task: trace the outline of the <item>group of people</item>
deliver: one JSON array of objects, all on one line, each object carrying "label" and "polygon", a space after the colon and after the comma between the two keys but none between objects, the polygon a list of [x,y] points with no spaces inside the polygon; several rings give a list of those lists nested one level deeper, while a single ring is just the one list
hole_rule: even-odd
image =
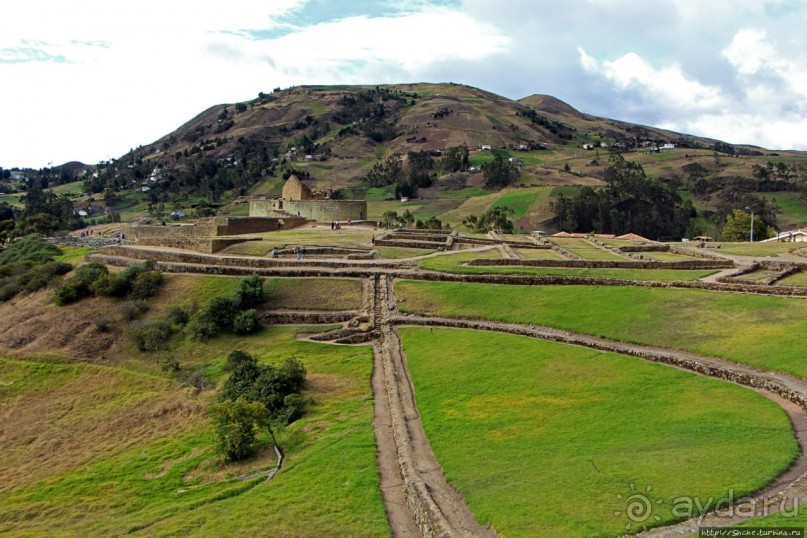
[{"label": "group of people", "polygon": [[[306,246],[295,246],[294,252],[297,260],[304,259],[306,254]],[[274,247],[271,252],[272,252],[272,258],[279,258],[279,249],[276,247]]]}]

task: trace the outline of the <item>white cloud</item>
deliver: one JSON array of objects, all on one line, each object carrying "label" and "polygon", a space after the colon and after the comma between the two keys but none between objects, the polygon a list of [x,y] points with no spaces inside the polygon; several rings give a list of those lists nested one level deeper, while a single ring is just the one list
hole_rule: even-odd
[{"label": "white cloud", "polygon": [[644,97],[650,99],[659,106],[666,109],[673,108],[682,108],[692,110],[712,110],[723,105],[725,101],[719,88],[703,84],[686,76],[679,65],[673,64],[657,69],[632,51],[613,61],[598,61],[589,55],[582,48],[578,47],[581,64],[586,71],[603,77],[614,84],[617,89],[622,90],[634,89],[640,91]]}]

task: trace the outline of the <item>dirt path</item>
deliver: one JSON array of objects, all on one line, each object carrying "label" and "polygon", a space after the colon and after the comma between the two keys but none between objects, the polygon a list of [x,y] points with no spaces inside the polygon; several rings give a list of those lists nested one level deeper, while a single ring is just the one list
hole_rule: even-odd
[{"label": "dirt path", "polygon": [[[383,275],[376,280],[374,321],[381,333],[381,342],[374,347],[376,364],[381,363],[384,392],[380,394],[375,391],[379,382],[374,374],[374,393],[378,414],[388,413],[390,428],[386,428],[386,421],[383,417],[377,421],[376,437],[386,441],[391,430],[397,460],[410,513],[423,536],[496,537],[493,531],[478,524],[459,493],[448,484],[429,444],[416,405],[414,390],[402,350],[398,333],[390,322],[390,313],[395,307],[391,280]],[[380,453],[389,448],[378,443],[379,460],[390,461],[390,456]],[[395,503],[387,507],[396,511],[399,506]],[[393,532],[397,535],[399,529],[393,528]]]},{"label": "dirt path", "polygon": [[728,508],[670,526],[649,530],[638,535],[642,537],[669,538],[684,536],[698,532],[699,527],[725,527],[807,503],[807,454],[804,449],[807,445],[807,381],[782,374],[765,372],[726,360],[677,350],[614,341],[603,338],[543,327],[482,321],[412,316],[394,316],[390,321],[397,325],[439,326],[503,332],[623,354],[665,364],[684,370],[738,384],[754,390],[778,404],[787,413],[801,449],[799,457],[768,486]]}]

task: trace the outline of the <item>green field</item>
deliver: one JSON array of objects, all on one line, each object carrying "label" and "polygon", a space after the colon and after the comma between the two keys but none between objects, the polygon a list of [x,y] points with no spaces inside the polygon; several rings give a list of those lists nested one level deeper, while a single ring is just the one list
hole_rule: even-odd
[{"label": "green field", "polygon": [[[556,268],[521,266],[473,266],[461,265],[475,259],[501,258],[500,252],[496,249],[485,251],[468,251],[425,259],[419,262],[418,267],[422,269],[463,274],[500,274],[523,275],[545,275],[611,278],[623,280],[664,281],[687,281],[700,279],[716,272],[715,270],[688,270],[666,269],[657,270],[647,269],[597,269],[575,268]],[[559,259],[558,255],[551,250],[541,249],[518,249],[526,259]]]},{"label": "green field", "polygon": [[[652,499],[670,499],[685,495],[703,499],[724,497],[731,488],[737,497],[761,487],[789,464],[799,451],[787,417],[778,406],[758,394],[736,386],[632,358],[511,335],[451,329],[402,328],[402,340],[427,435],[447,478],[463,495],[478,520],[505,536],[622,536],[630,519],[623,513],[632,485],[652,488]],[[672,520],[669,504],[653,508],[652,524],[660,525]],[[434,360],[435,345],[442,349],[438,360]]]},{"label": "green field", "polygon": [[807,226],[807,204],[800,194],[796,192],[777,192],[773,193],[767,193],[763,196],[778,207],[781,212],[777,217],[778,226],[783,230],[788,230]]},{"label": "green field", "polygon": [[795,286],[807,286],[807,273],[803,272],[799,272],[789,276],[777,282],[778,285]]},{"label": "green field", "polygon": [[[801,247],[803,243],[781,242],[774,242],[766,243],[756,242],[752,243],[748,242],[739,242],[735,243],[722,242],[718,243],[709,243],[709,247],[712,248],[719,245],[718,253],[747,256],[776,256],[780,254],[787,254]],[[683,244],[683,246],[695,246],[692,244]]]},{"label": "green field", "polygon": [[99,535],[124,534],[222,536],[265,534],[267,528],[281,536],[389,536],[389,530],[379,492],[372,427],[373,404],[369,384],[372,362],[369,348],[326,346],[296,341],[294,327],[265,328],[258,336],[216,338],[204,346],[194,345],[178,349],[184,368],[199,368],[208,373],[219,372],[229,350],[240,348],[274,362],[293,355],[301,358],[309,372],[305,396],[312,398],[306,416],[286,429],[279,440],[287,453],[284,467],[271,483],[260,479],[239,483],[234,476],[273,465],[273,453],[264,445],[257,457],[242,464],[223,466],[212,457],[209,426],[203,411],[210,392],[194,397],[188,387],[169,380],[120,369],[83,364],[55,365],[0,359],[4,374],[0,392],[0,407],[7,433],[0,441],[4,456],[0,469],[0,533],[10,536]]},{"label": "green field", "polygon": [[375,248],[380,258],[385,259],[400,259],[427,255],[436,252],[435,250],[403,247],[389,247],[383,246]]},{"label": "green field", "polygon": [[339,230],[331,230],[328,225],[322,225],[320,229],[306,229],[269,232],[254,235],[253,237],[261,237],[263,241],[248,241],[230,246],[221,251],[221,254],[261,256],[267,255],[274,247],[283,248],[289,245],[302,245],[333,246],[349,248],[363,248],[368,249],[371,245],[371,239],[373,235],[378,235],[380,231],[369,229],[353,229],[346,227]]},{"label": "green field", "polygon": [[694,351],[756,366],[765,370],[776,370],[807,378],[807,364],[804,360],[803,334],[807,331],[807,301],[796,298],[721,293],[702,290],[664,289],[637,287],[535,286],[493,286],[469,283],[463,284],[401,281],[397,286],[402,311],[451,317],[476,318],[549,326],[626,341]]}]

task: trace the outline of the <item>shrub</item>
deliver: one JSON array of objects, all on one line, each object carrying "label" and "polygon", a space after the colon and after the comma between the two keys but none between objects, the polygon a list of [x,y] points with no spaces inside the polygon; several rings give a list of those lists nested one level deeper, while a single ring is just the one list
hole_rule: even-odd
[{"label": "shrub", "polygon": [[41,263],[46,260],[62,254],[61,250],[55,246],[47,242],[40,236],[35,234],[31,234],[20,239],[14,242],[4,250],[0,252],[0,265],[4,265],[26,261],[32,261],[37,263]]},{"label": "shrub", "polygon": [[68,280],[61,285],[55,292],[54,297],[55,303],[59,306],[63,306],[79,300],[89,294],[88,290],[85,289],[81,283],[72,280]]},{"label": "shrub", "polygon": [[73,276],[63,283],[61,287],[56,290],[55,299],[57,305],[62,306],[79,300],[91,294],[93,284],[97,281],[104,278],[109,274],[107,269],[104,265],[97,263],[90,263],[79,267],[75,270]]},{"label": "shrub", "polygon": [[167,314],[167,318],[170,323],[177,325],[185,325],[189,322],[190,318],[190,313],[186,310],[180,307],[175,306],[170,309]]},{"label": "shrub", "polygon": [[139,318],[149,310],[149,304],[143,300],[131,300],[121,303],[118,307],[118,311],[123,319],[126,321],[131,321]]},{"label": "shrub", "polygon": [[140,351],[147,352],[154,352],[164,348],[170,339],[172,332],[170,325],[166,322],[161,320],[157,320],[144,323],[133,327],[129,329],[128,334]]},{"label": "shrub", "polygon": [[129,291],[130,286],[129,282],[121,272],[117,274],[109,274],[101,277],[89,286],[95,295],[115,297],[124,297]]},{"label": "shrub", "polygon": [[204,315],[199,315],[191,320],[188,324],[186,330],[189,337],[193,339],[202,340],[215,336],[219,332],[219,328],[212,319]]},{"label": "shrub", "polygon": [[51,261],[39,265],[35,265],[28,263],[16,266],[17,271],[25,271],[17,276],[17,283],[22,291],[29,292],[34,292],[48,285],[55,277],[68,273],[73,268],[70,264],[63,262],[55,262]]},{"label": "shrub", "polygon": [[267,298],[267,294],[264,288],[264,279],[256,274],[242,280],[237,291],[237,295],[240,307],[247,309],[263,304]]},{"label": "shrub", "polygon": [[251,454],[256,441],[258,428],[266,424],[267,417],[265,407],[257,402],[250,402],[242,397],[235,400],[225,400],[218,404],[211,405],[208,410],[209,415],[213,421],[217,452],[226,460],[233,461],[243,459]]},{"label": "shrub", "polygon": [[233,297],[215,297],[209,304],[200,316],[208,319],[219,329],[232,329],[234,319],[239,310],[238,300]]},{"label": "shrub", "polygon": [[20,290],[19,284],[17,282],[13,277],[7,277],[7,278],[0,280],[0,302],[8,301],[14,297]]},{"label": "shrub", "polygon": [[163,276],[161,272],[157,271],[145,271],[136,275],[131,285],[130,295],[134,298],[139,299],[146,299],[156,296],[163,281]]},{"label": "shrub", "polygon": [[233,319],[232,330],[237,334],[249,334],[255,332],[260,329],[260,322],[257,313],[253,308],[245,311],[238,312]]}]

